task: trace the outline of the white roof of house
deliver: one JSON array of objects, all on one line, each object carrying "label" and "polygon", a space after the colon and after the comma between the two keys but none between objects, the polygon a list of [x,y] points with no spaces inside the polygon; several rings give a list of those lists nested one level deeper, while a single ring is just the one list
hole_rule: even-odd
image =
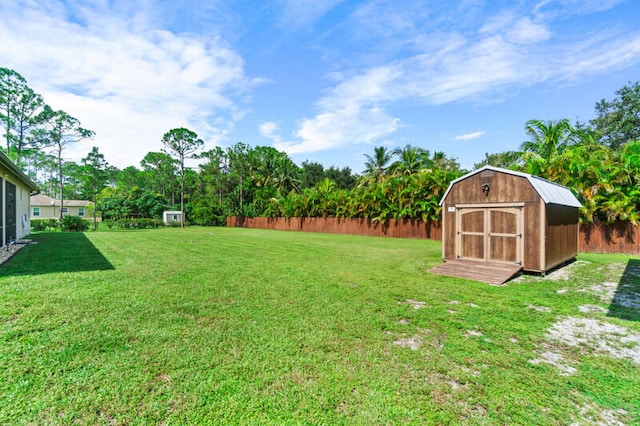
[{"label": "white roof of house", "polygon": [[546,204],[556,204],[580,208],[581,204],[569,188],[564,186],[533,175],[521,172],[489,166],[485,166],[477,170],[469,173],[451,182],[440,203],[442,205],[448,194],[454,184],[480,172],[487,170],[504,173],[526,178]]}]

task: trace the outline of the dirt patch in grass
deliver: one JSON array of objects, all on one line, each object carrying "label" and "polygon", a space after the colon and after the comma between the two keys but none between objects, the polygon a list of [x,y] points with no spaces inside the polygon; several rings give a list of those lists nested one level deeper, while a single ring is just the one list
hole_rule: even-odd
[{"label": "dirt patch in grass", "polygon": [[576,267],[591,263],[587,261],[579,260],[570,264],[557,269],[552,271],[546,275],[547,279],[555,281],[564,280],[568,280],[571,278],[572,274]]},{"label": "dirt patch in grass", "polygon": [[535,311],[547,313],[551,312],[551,308],[544,306],[538,306],[530,304],[528,304],[527,307],[528,309],[537,310]]},{"label": "dirt patch in grass", "polygon": [[578,347],[588,351],[593,351],[598,354],[604,354],[618,359],[627,358],[636,363],[640,363],[640,334],[618,325],[589,318],[566,317],[554,324],[548,331],[548,336],[553,341],[573,347]]},{"label": "dirt patch in grass", "polygon": [[398,302],[398,304],[407,304],[411,306],[415,309],[421,309],[426,307],[426,302],[418,301],[411,299],[406,299],[406,301],[402,302]]},{"label": "dirt patch in grass", "polygon": [[[610,409],[605,409],[590,401],[585,401],[580,404],[575,404],[576,408],[579,412],[579,416],[572,415],[571,417],[575,421],[570,426],[586,425],[584,424],[595,425],[618,426],[623,426],[627,424],[624,420],[628,413],[623,409],[612,410]],[[572,393],[572,397],[576,399],[582,399],[580,395],[576,393]]]},{"label": "dirt patch in grass", "polygon": [[583,289],[577,291],[581,292],[585,292],[595,294],[599,296],[601,302],[606,303],[610,303],[613,299],[615,295],[618,284],[618,282],[606,281],[601,283],[593,284]]},{"label": "dirt patch in grass", "polygon": [[582,305],[578,308],[580,312],[585,313],[606,313],[607,311],[608,310],[602,307],[597,305],[584,304],[586,305]]},{"label": "dirt patch in grass", "polygon": [[467,330],[464,335],[467,337],[479,337],[483,335],[481,331],[477,330]]},{"label": "dirt patch in grass", "polygon": [[565,363],[565,361],[562,355],[555,352],[548,351],[541,354],[540,357],[529,361],[532,364],[538,364],[543,363],[551,365],[557,368],[560,374],[564,376],[568,376],[574,374],[577,370],[577,369]]},{"label": "dirt patch in grass", "polygon": [[393,342],[394,344],[403,348],[407,348],[413,350],[418,350],[423,345],[423,341],[422,336],[416,334],[409,338],[402,338],[398,339]]}]

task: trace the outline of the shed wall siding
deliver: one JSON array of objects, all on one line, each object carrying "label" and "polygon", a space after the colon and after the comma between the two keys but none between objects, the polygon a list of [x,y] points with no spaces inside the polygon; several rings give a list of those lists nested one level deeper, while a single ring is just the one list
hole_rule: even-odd
[{"label": "shed wall siding", "polygon": [[545,250],[546,254],[545,265],[545,270],[548,270],[556,266],[577,255],[579,251],[578,244],[579,231],[578,214],[578,209],[573,207],[548,204],[546,207],[546,233]]}]

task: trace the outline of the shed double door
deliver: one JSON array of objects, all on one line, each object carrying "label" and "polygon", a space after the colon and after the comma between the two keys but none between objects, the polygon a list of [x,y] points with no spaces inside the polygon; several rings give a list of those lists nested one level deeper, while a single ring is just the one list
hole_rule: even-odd
[{"label": "shed double door", "polygon": [[522,264],[522,246],[523,210],[522,206],[499,206],[485,207],[469,206],[469,207],[456,207],[456,257],[460,259],[469,259],[508,263]]}]

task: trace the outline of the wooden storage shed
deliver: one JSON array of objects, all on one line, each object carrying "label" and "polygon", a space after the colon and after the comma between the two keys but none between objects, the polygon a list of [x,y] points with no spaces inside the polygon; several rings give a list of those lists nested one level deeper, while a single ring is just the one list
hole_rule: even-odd
[{"label": "wooden storage shed", "polygon": [[[460,274],[441,272],[445,275],[458,275],[496,283],[505,282],[521,270],[543,273],[575,257],[578,253],[579,224],[578,219],[578,210],[581,205],[572,192],[566,187],[529,174],[486,166],[451,182],[442,200],[443,254],[447,270],[462,270]],[[490,265],[503,272],[489,272]],[[487,279],[483,279],[482,273],[488,274]]]}]

